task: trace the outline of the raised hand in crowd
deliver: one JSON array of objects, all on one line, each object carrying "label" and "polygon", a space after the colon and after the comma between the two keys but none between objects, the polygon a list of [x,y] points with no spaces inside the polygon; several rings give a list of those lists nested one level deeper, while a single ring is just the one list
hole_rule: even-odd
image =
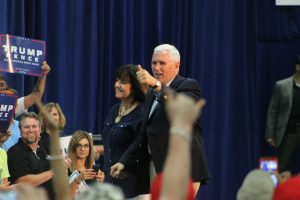
[{"label": "raised hand in crowd", "polygon": [[44,93],[46,82],[46,78],[51,69],[49,65],[48,65],[46,61],[44,61],[41,68],[42,68],[42,76],[38,78],[38,79],[35,85],[30,94],[23,97],[18,98],[17,105],[18,105],[15,111],[15,116],[17,117],[21,115],[23,113],[27,111],[27,109],[35,104],[39,101],[41,101],[42,97]]},{"label": "raised hand in crowd", "polygon": [[40,112],[44,114],[44,119],[47,123],[49,132],[51,132],[50,137],[51,135],[50,155],[51,167],[54,174],[53,179],[54,190],[56,195],[56,199],[59,200],[67,200],[72,199],[71,196],[71,192],[69,187],[67,174],[66,171],[66,166],[70,166],[70,162],[69,158],[65,157],[67,158],[62,157],[61,150],[59,144],[59,134],[60,130],[54,120],[46,110],[43,106],[40,101],[37,101],[37,105],[40,110]]},{"label": "raised hand in crowd", "polygon": [[[192,132],[193,126],[200,113],[202,108],[205,104],[205,100],[202,99],[196,102],[191,98],[183,94],[177,94],[169,89],[165,90],[167,101],[166,108],[167,114],[171,124],[170,129],[170,135],[168,152],[162,175],[162,185],[159,199],[168,200],[166,199],[174,200],[178,199],[179,200],[186,199],[186,197],[191,196],[188,192],[188,188],[192,188],[192,184],[190,180],[191,174],[190,170],[191,156],[191,151],[190,151]],[[194,190],[192,195],[192,198],[194,194]]]},{"label": "raised hand in crowd", "polygon": [[26,184],[18,184],[20,185],[16,186],[16,195],[18,200],[48,200],[48,198],[45,189],[40,187],[34,187],[30,185]]}]

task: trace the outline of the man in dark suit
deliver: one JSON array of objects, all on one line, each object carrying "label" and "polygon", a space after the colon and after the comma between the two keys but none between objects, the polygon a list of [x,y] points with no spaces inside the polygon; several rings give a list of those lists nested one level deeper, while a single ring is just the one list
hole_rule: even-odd
[{"label": "man in dark suit", "polygon": [[[150,87],[147,94],[145,104],[145,113],[139,132],[140,133],[136,140],[124,154],[117,164],[112,166],[111,171],[113,177],[117,177],[121,175],[123,171],[129,170],[127,171],[133,170],[136,162],[140,162],[140,159],[145,157],[149,154],[153,162],[156,173],[161,173],[163,169],[168,148],[169,138],[169,128],[172,132],[172,128],[166,115],[165,106],[166,95],[164,93],[164,88],[168,87],[179,93],[183,93],[193,98],[195,101],[201,98],[200,86],[196,80],[179,76],[180,60],[180,55],[178,51],[174,46],[168,44],[164,44],[156,47],[153,54],[151,63],[153,76],[148,72],[140,67],[137,76],[141,84],[146,85]],[[200,125],[200,119],[198,119],[193,128],[191,154],[192,152],[192,174],[191,174],[196,192],[200,186],[200,183],[203,184],[209,179],[209,173],[204,148],[204,144],[202,136],[202,129]]]},{"label": "man in dark suit", "polygon": [[297,147],[300,148],[300,57],[299,55],[294,65],[297,72],[293,76],[276,82],[274,92],[268,110],[266,130],[266,141],[272,146],[276,147],[277,155],[279,163],[279,171],[290,170],[288,166],[290,160]]}]

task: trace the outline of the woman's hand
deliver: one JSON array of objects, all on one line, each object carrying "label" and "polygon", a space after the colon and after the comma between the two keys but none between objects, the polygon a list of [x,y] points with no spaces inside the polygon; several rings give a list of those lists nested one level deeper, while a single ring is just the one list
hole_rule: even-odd
[{"label": "woman's hand", "polygon": [[103,182],[105,177],[105,176],[104,172],[99,169],[97,175],[96,174],[96,179],[98,183],[101,182]]},{"label": "woman's hand", "polygon": [[96,178],[97,173],[93,171],[95,170],[92,169],[86,169],[82,171],[78,177],[81,181],[83,180],[87,180]]}]

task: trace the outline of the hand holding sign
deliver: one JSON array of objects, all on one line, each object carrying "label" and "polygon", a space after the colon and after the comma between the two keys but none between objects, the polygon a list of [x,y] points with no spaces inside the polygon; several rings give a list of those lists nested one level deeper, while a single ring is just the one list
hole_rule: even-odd
[{"label": "hand holding sign", "polygon": [[49,73],[51,69],[47,62],[45,61],[43,61],[42,68],[42,75],[45,76]]}]

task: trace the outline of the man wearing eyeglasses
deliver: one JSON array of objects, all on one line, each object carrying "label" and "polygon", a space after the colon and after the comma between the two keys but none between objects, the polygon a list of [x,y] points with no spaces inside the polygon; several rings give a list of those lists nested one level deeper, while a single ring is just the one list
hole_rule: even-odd
[{"label": "man wearing eyeglasses", "polygon": [[[46,81],[47,74],[49,73],[51,68],[50,67],[45,60],[42,65],[42,71],[43,71],[42,75],[38,80],[32,91],[29,95],[22,97],[18,98],[17,103],[18,106],[17,107],[15,111],[15,117],[17,117],[21,115],[23,113],[27,111],[29,107],[33,106],[36,102],[41,100],[44,93]],[[7,81],[7,80],[4,75],[0,74],[0,91],[7,90],[9,87]]]},{"label": "man wearing eyeglasses", "polygon": [[48,194],[49,199],[54,199],[54,193],[51,180],[53,176],[53,172],[50,168],[50,162],[46,159],[47,155],[46,151],[43,147],[38,145],[39,140],[41,132],[41,125],[38,116],[32,112],[28,112],[21,116],[20,120],[19,127],[21,133],[21,137],[18,142],[8,150],[7,154],[8,162],[8,166],[11,177],[10,178],[11,183],[26,183],[35,186],[40,186],[45,188]]}]

